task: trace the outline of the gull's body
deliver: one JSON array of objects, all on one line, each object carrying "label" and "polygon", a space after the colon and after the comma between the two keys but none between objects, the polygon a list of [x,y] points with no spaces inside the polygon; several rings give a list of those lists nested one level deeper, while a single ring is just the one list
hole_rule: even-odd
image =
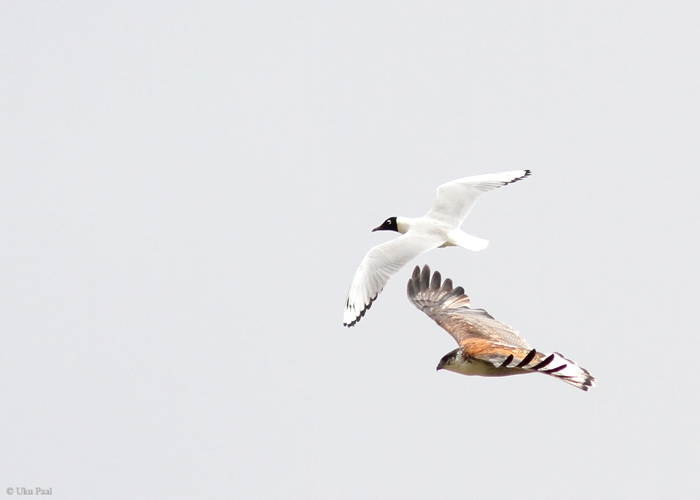
[{"label": "gull's body", "polygon": [[390,230],[402,233],[400,237],[372,248],[365,256],[355,274],[345,302],[344,319],[344,326],[352,326],[359,321],[372,304],[388,281],[390,277],[414,258],[435,248],[450,246],[458,246],[474,251],[483,250],[489,241],[466,234],[460,227],[479,197],[489,191],[522,179],[531,174],[529,170],[515,171],[474,176],[458,179],[439,186],[433,207],[421,218],[391,217],[372,231],[383,230]]},{"label": "gull's body", "polygon": [[443,369],[467,375],[490,376],[505,376],[540,372],[557,378],[587,392],[593,386],[595,379],[589,372],[558,353],[542,353],[532,349],[524,339],[511,327],[495,319],[483,309],[470,309],[470,300],[462,287],[453,288],[451,279],[446,279],[442,284],[440,273],[436,271],[431,278],[429,266],[424,266],[422,271],[416,267],[407,287],[407,293],[411,302],[444,329],[456,340],[460,347],[444,356],[436,368]]}]

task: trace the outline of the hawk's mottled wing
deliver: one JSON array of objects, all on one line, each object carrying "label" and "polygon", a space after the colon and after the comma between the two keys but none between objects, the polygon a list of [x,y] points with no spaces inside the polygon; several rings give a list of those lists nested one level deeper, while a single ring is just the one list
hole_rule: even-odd
[{"label": "hawk's mottled wing", "polygon": [[440,273],[436,271],[431,278],[429,266],[424,266],[422,270],[417,266],[408,284],[407,294],[412,303],[425,313],[455,338],[461,348],[462,357],[467,360],[467,366],[474,360],[480,360],[489,364],[488,375],[505,375],[526,372],[539,372],[555,377],[585,391],[594,385],[595,379],[590,373],[559,353],[543,353],[531,348],[516,330],[494,318],[483,310],[469,308],[470,302],[462,287],[453,288],[452,281],[448,278],[442,284]]},{"label": "hawk's mottled wing", "polygon": [[471,309],[469,299],[462,287],[453,288],[452,281],[448,278],[442,284],[440,272],[436,271],[431,278],[429,266],[425,265],[422,270],[417,265],[407,287],[408,297],[415,306],[426,314],[445,330],[463,347],[470,345],[480,351],[486,348],[486,343],[495,347],[509,348],[509,354],[514,347],[522,350],[527,354],[531,349],[527,342],[512,327],[495,319],[483,309]]}]

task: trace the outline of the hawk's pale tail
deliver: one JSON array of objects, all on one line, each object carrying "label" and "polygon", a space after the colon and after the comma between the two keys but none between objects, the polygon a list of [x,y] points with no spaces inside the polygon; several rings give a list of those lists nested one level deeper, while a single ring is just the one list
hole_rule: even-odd
[{"label": "hawk's pale tail", "polygon": [[532,361],[519,366],[520,367],[527,370],[546,374],[555,377],[580,389],[586,391],[595,386],[595,378],[586,370],[577,365],[576,363],[566,358],[559,353],[546,354],[537,352],[537,356],[532,356]]}]

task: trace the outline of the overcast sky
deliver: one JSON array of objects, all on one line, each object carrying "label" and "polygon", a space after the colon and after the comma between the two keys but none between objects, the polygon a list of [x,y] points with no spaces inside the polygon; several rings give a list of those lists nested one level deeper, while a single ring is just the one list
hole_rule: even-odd
[{"label": "overcast sky", "polygon": [[[698,351],[700,208],[700,8],[689,2],[431,2],[2,2],[0,13],[0,497],[10,488],[52,488],[53,498],[427,499],[432,498],[686,498],[696,493],[700,457]],[[414,266],[425,263],[465,288],[473,303],[513,326],[538,350],[560,352],[595,374],[598,385],[588,393],[541,374],[490,380],[434,370],[439,359],[456,347],[452,338],[408,302],[404,288]],[[532,177],[485,195],[462,228],[492,244],[480,253],[450,247],[425,254],[396,274],[362,322],[350,330],[342,326],[343,301],[355,271],[367,249],[396,235],[369,231],[390,215],[420,216],[430,208],[438,185],[461,176],[530,168]]]}]

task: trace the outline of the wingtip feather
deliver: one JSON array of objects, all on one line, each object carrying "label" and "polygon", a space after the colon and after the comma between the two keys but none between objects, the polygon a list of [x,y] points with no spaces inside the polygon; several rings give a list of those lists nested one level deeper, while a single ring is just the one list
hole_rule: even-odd
[{"label": "wingtip feather", "polygon": [[378,295],[376,295],[369,299],[369,303],[364,306],[360,311],[353,316],[350,316],[352,320],[348,321],[347,316],[349,309],[346,309],[346,318],[344,318],[343,325],[349,328],[355,326],[362,318],[371,307],[375,300],[377,299]]},{"label": "wingtip feather", "polygon": [[429,266],[424,265],[422,269],[417,265],[407,285],[407,294],[412,303],[421,309],[429,305],[435,305],[440,304],[441,307],[446,307],[458,302],[462,305],[468,307],[470,303],[470,299],[466,296],[462,287],[453,288],[453,283],[451,279],[447,277],[443,282],[440,272],[436,271],[431,274]]}]

